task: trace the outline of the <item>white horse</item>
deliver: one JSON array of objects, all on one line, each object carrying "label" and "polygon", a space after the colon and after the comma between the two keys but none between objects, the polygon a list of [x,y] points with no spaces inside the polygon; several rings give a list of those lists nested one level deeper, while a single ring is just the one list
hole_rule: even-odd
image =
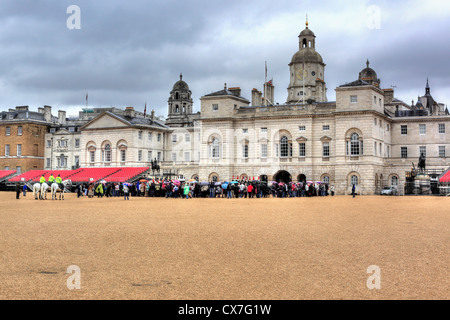
[{"label": "white horse", "polygon": [[48,190],[51,187],[46,183],[45,182],[41,184],[40,189],[40,199],[42,200],[47,199],[46,194]]},{"label": "white horse", "polygon": [[59,200],[61,200],[61,196],[63,201],[64,199],[64,194],[65,190],[68,185],[71,186],[72,184],[72,182],[69,178],[68,180],[64,180],[62,183],[63,185],[63,189],[60,188],[58,183],[52,183],[51,188],[52,200],[57,200],[57,196],[56,193],[59,192]]},{"label": "white horse", "polygon": [[38,192],[39,194],[39,199],[40,197],[40,183],[36,183],[34,184],[33,185],[33,194],[35,198],[35,200],[38,200]]}]

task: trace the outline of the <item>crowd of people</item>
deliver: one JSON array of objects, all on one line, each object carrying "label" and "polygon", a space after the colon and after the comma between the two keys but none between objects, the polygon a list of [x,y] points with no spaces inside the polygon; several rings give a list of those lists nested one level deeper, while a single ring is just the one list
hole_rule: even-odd
[{"label": "crowd of people", "polygon": [[130,197],[151,197],[182,198],[186,199],[195,198],[266,198],[271,197],[286,198],[299,197],[334,196],[335,190],[334,185],[329,186],[325,183],[315,182],[291,182],[287,183],[279,182],[273,182],[249,181],[245,180],[226,182],[199,182],[194,180],[188,181],[170,180],[167,179],[163,180],[143,180],[133,183],[96,183],[78,184],[76,187],[78,197],[86,196],[91,198],[94,197],[122,197],[127,201]]}]

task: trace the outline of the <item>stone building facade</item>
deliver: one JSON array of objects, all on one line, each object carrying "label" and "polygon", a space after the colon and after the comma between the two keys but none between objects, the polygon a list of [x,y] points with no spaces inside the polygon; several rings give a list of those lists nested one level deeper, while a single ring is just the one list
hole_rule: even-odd
[{"label": "stone building facade", "polygon": [[[124,110],[116,108],[100,108],[86,109],[73,119],[66,118],[64,111],[58,111],[58,117],[53,117],[48,106],[32,116],[36,119],[21,120],[22,130],[34,131],[24,124],[42,128],[37,143],[30,137],[23,150],[36,162],[24,165],[23,171],[34,168],[59,169],[81,167],[130,166],[150,166],[152,160],[157,160],[161,167],[160,175],[190,179],[226,181],[234,178],[259,179],[270,181],[321,181],[335,186],[337,194],[349,194],[353,183],[361,194],[377,194],[383,186],[397,185],[401,191],[408,172],[421,154],[425,153],[428,169],[443,170],[450,166],[450,115],[444,104],[436,102],[431,94],[431,88],[427,79],[424,95],[408,104],[396,98],[393,88],[383,89],[380,78],[368,61],[354,81],[335,88],[336,101],[328,101],[323,57],[315,50],[316,36],[307,26],[299,35],[299,49],[288,63],[290,80],[285,105],[274,104],[274,83],[270,81],[264,84],[264,96],[256,88],[251,91],[251,102],[243,96],[239,87],[228,87],[200,97],[201,112],[193,113],[192,91],[182,77],[173,85],[168,101],[168,116],[165,122],[156,118],[153,110],[149,116],[128,107]],[[1,168],[20,166],[13,153],[16,143],[12,136],[6,136],[5,126],[10,125],[10,134],[17,131],[15,122],[2,113],[1,144],[10,144],[10,156],[0,156]],[[32,148],[38,144],[37,152]]]},{"label": "stone building facade", "polygon": [[19,173],[37,169],[42,169],[44,166],[45,140],[45,134],[49,126],[57,121],[56,117],[52,116],[51,111],[51,106],[46,106],[39,108],[37,112],[29,110],[29,106],[19,106],[14,109],[10,109],[1,113],[0,126],[0,169],[15,170]]}]

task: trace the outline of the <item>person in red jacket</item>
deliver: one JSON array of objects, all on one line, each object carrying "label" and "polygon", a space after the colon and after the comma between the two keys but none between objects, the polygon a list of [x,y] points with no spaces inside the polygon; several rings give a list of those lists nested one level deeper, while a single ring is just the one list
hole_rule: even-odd
[{"label": "person in red jacket", "polygon": [[250,183],[247,188],[247,192],[250,199],[251,198],[253,197],[253,192],[252,194],[253,188],[253,187],[251,183]]}]

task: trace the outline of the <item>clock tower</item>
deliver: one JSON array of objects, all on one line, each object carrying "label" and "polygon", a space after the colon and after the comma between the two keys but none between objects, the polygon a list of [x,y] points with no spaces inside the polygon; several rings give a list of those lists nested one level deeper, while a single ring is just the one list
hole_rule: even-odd
[{"label": "clock tower", "polygon": [[288,89],[288,95],[287,104],[301,104],[306,101],[325,102],[327,101],[326,94],[326,84],[324,80],[324,75],[325,65],[321,56],[315,49],[315,42],[316,36],[308,27],[308,21],[306,21],[306,28],[299,34],[299,50],[294,55],[289,65],[290,69],[290,83]]}]

